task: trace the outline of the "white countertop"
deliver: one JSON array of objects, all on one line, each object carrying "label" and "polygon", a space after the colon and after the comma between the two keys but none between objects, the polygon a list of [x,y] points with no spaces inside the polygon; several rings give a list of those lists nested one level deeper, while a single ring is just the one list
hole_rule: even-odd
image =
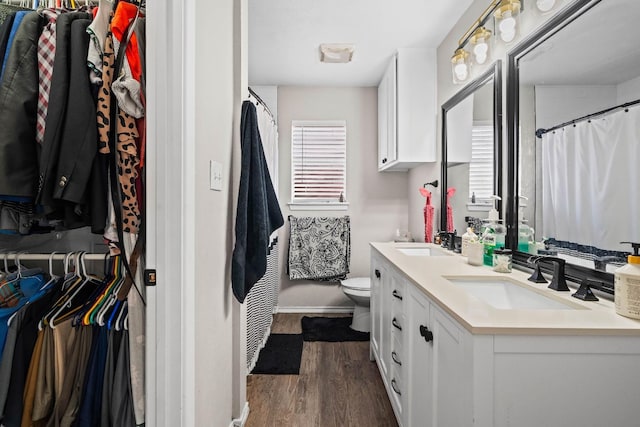
[{"label": "white countertop", "polygon": [[[559,292],[547,288],[548,284],[537,284],[526,280],[531,273],[515,270],[507,274],[494,272],[490,267],[469,265],[466,258],[432,244],[383,242],[385,243],[371,243],[372,248],[379,253],[402,272],[406,278],[469,331],[474,334],[561,335],[617,335],[640,336],[640,320],[631,319],[616,314],[613,302],[602,298],[598,302],[583,301],[571,296],[575,289],[570,292]],[[577,308],[572,310],[531,309],[498,309],[469,294],[446,279],[451,277],[462,278],[466,276],[507,278],[529,287],[554,299],[560,299]],[[404,247],[432,247],[453,254],[449,256],[414,256],[404,254],[396,249]]]}]

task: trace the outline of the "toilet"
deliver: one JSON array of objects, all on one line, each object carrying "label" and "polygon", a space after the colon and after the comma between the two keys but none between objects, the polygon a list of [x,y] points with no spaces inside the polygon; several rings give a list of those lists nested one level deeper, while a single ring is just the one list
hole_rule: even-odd
[{"label": "toilet", "polygon": [[355,305],[351,327],[354,330],[362,332],[370,332],[370,300],[371,292],[370,277],[356,277],[354,278],[346,279],[341,281],[341,286],[344,293],[348,297],[353,301]]}]

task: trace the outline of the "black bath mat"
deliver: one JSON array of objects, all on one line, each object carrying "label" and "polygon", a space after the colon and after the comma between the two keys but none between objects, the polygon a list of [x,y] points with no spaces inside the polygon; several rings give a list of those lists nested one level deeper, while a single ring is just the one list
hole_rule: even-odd
[{"label": "black bath mat", "polygon": [[257,362],[251,373],[256,374],[289,375],[299,375],[303,343],[302,334],[271,334],[269,337],[265,346],[260,352]]},{"label": "black bath mat", "polygon": [[350,328],[352,317],[331,318],[327,317],[310,317],[304,316],[301,321],[304,341],[326,341],[331,342],[354,341],[368,341],[370,334],[365,332],[356,331]]}]

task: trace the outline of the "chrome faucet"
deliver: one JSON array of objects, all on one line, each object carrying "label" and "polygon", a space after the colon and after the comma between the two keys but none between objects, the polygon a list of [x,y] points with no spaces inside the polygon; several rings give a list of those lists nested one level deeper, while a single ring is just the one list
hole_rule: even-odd
[{"label": "chrome faucet", "polygon": [[[538,258],[533,261],[536,265],[536,271],[539,272],[539,262],[544,260],[548,260],[554,264],[553,275],[551,282],[548,287],[549,288],[558,291],[568,291],[570,290],[567,284],[565,274],[565,267],[566,261],[562,258],[547,256],[543,256]],[[532,281],[536,281],[534,278],[535,274],[528,279]]]}]

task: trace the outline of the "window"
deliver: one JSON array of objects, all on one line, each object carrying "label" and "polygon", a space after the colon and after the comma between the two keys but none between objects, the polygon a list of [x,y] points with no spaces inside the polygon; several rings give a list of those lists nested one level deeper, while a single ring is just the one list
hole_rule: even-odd
[{"label": "window", "polygon": [[309,122],[293,121],[292,126],[292,147],[291,151],[292,181],[292,204],[343,204],[346,196],[346,121],[317,121]]},{"label": "window", "polygon": [[471,159],[469,167],[469,200],[475,194],[476,203],[488,201],[490,196],[494,194],[494,149],[493,124],[473,124],[472,131]]}]

